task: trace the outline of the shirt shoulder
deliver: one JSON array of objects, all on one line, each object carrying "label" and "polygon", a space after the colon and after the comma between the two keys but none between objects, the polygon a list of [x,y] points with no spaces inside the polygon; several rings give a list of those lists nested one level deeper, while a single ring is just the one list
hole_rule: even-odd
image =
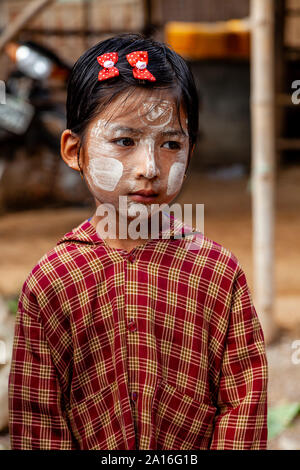
[{"label": "shirt shoulder", "polygon": [[[195,227],[182,222],[181,219],[173,218],[171,232],[172,238],[176,240],[174,246],[174,256],[176,257],[183,258],[192,263],[201,266],[205,265],[209,268],[216,269],[221,273],[226,269],[234,275],[242,268],[236,255],[232,251],[216,241],[208,237],[201,231],[197,231]],[[172,240],[170,244],[174,244]]]},{"label": "shirt shoulder", "polygon": [[186,251],[186,258],[199,266],[214,270],[221,274],[223,273],[230,277],[235,278],[243,269],[239,260],[235,253],[220,243],[208,237],[201,232],[194,231],[183,239],[180,246]]},{"label": "shirt shoulder", "polygon": [[99,242],[96,235],[96,239],[89,223],[84,222],[60,238],[56,245],[42,256],[37,262],[25,280],[22,290],[28,293],[32,293],[36,298],[43,299],[45,304],[45,298],[49,290],[53,290],[59,292],[63,290],[70,280],[79,276],[82,268],[88,262],[86,254],[91,252]]}]

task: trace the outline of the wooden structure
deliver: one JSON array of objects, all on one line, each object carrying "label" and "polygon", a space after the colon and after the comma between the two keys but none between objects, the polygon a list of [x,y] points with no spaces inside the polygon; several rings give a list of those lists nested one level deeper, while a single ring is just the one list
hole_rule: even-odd
[{"label": "wooden structure", "polygon": [[22,13],[20,13],[12,23],[8,23],[7,27],[2,35],[0,39],[0,53],[1,53],[6,43],[17,35],[20,31],[30,20],[38,15],[42,10],[50,5],[55,0],[36,0],[31,3],[27,5],[27,6]]},{"label": "wooden structure", "polygon": [[[30,39],[51,48],[59,54],[63,59],[72,64],[87,48],[107,37],[122,32],[143,31],[146,23],[145,16],[144,0],[70,0],[66,1],[56,0],[46,8],[24,25],[19,35],[22,40]],[[36,0],[1,0],[1,10],[0,21],[4,27],[14,21],[20,13],[29,7]]]},{"label": "wooden structure", "polygon": [[273,319],[274,303],[274,228],[275,194],[275,166],[276,160],[275,137],[275,92],[274,43],[274,0],[251,0],[252,45],[251,50],[251,111],[252,133],[252,213],[253,229],[254,285],[255,304],[260,317],[267,342],[271,342],[276,334],[276,327]]},{"label": "wooden structure", "polygon": [[[284,80],[284,53],[300,57],[300,15],[300,0],[250,0],[251,48],[251,84],[252,152],[252,199],[253,221],[254,285],[255,304],[264,329],[266,339],[269,343],[276,335],[276,327],[273,320],[274,298],[274,271],[275,183],[278,151],[282,149],[300,149],[300,139],[288,139],[283,136],[280,123],[283,118],[285,108],[291,106],[290,94],[280,88]],[[167,20],[204,21],[217,21],[248,16],[248,0],[229,0],[225,2],[214,0],[199,2],[195,0],[115,0],[71,0],[67,2],[56,2],[22,29],[22,39],[29,37],[56,49],[62,57],[73,62],[87,47],[113,33],[128,31],[142,31],[160,38],[162,27]],[[2,17],[4,25],[9,23],[22,7],[28,4],[28,0],[2,0]],[[274,63],[275,49],[277,62],[276,68]],[[275,20],[277,20],[275,37]]]}]

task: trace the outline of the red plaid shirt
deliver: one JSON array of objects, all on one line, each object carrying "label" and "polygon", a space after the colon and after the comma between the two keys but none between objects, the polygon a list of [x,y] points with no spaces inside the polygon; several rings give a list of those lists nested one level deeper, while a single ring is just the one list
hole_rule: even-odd
[{"label": "red plaid shirt", "polygon": [[45,255],[33,269],[24,284],[18,305],[12,363],[9,379],[9,424],[12,449],[170,449],[265,449],[267,438],[267,364],[263,334],[251,297],[243,269],[234,255],[230,251],[199,233],[180,239],[156,239],[134,248],[130,253],[109,247],[97,234],[96,230],[87,220],[59,240],[56,247]]}]

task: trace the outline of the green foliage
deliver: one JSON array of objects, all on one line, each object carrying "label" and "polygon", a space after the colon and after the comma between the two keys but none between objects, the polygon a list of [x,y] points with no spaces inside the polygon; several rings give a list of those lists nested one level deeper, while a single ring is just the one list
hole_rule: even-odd
[{"label": "green foliage", "polygon": [[268,438],[270,439],[277,436],[286,428],[290,425],[293,420],[300,412],[300,402],[294,402],[292,403],[285,403],[269,409],[268,416]]}]

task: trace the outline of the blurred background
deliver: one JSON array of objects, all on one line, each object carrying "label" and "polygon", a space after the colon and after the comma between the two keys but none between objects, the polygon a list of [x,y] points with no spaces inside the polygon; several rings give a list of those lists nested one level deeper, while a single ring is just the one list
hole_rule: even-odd
[{"label": "blurred background", "polygon": [[135,0],[0,0],[0,232],[1,248],[0,283],[0,449],[9,449],[7,402],[7,387],[15,316],[19,294],[26,277],[42,255],[52,248],[63,234],[69,231],[93,213],[93,203],[78,173],[68,168],[59,156],[60,135],[65,127],[66,86],[71,67],[85,50],[101,40],[121,32],[139,32],[166,42],[187,60],[194,74],[201,99],[199,139],[184,186],[176,202],[204,204],[204,234],[231,250],[239,259],[245,271],[266,338],[269,367],[269,449],[300,449],[300,254],[299,243],[300,221],[300,108],[297,90],[300,86],[300,0]]}]

